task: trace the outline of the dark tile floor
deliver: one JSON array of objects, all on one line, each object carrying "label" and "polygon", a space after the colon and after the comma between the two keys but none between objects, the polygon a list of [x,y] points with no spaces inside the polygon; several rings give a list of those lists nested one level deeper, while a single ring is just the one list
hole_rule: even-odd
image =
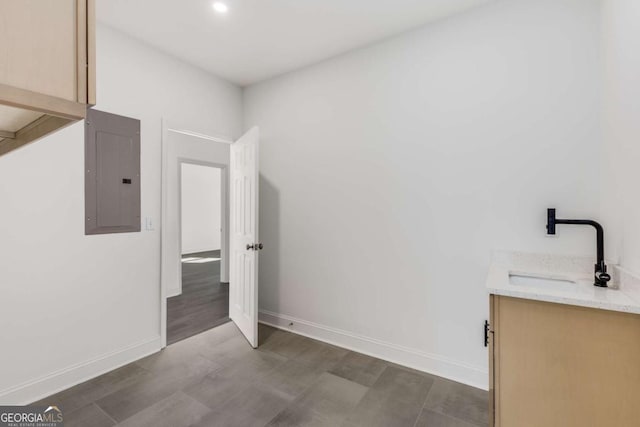
[{"label": "dark tile floor", "polygon": [[167,299],[167,344],[171,344],[202,332],[229,321],[229,285],[220,282],[220,261],[204,262],[184,262],[185,258],[199,258],[194,261],[209,258],[220,258],[220,250],[184,255],[182,266],[183,294]]},{"label": "dark tile floor", "polygon": [[300,336],[260,325],[260,348],[253,351],[233,323],[228,323],[179,342],[160,352],[38,402],[43,405],[57,404],[65,411],[65,427],[137,426],[174,427],[196,426],[207,427],[295,426],[474,427],[487,425],[488,393],[483,391]]}]

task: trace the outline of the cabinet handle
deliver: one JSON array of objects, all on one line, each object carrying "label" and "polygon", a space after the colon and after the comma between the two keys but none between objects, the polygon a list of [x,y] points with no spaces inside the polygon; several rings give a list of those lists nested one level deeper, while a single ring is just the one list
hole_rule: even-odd
[{"label": "cabinet handle", "polygon": [[485,320],[484,325],[484,346],[487,347],[488,347],[489,343],[489,339],[490,325],[488,320]]}]

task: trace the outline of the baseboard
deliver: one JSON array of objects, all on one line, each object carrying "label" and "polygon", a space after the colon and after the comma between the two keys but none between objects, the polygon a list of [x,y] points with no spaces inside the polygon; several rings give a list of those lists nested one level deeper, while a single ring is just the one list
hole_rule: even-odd
[{"label": "baseboard", "polygon": [[479,367],[473,366],[445,357],[424,352],[356,334],[285,315],[264,310],[259,311],[259,321],[264,324],[305,336],[334,345],[404,366],[446,378],[461,383],[488,391],[488,370]]},{"label": "baseboard", "polygon": [[169,298],[177,296],[182,294],[182,290],[178,288],[173,288],[175,289],[167,289],[166,293],[165,298]]},{"label": "baseboard", "polygon": [[73,386],[101,375],[156,352],[161,349],[160,336],[130,346],[123,349],[106,354],[88,361],[71,366],[34,380],[0,391],[0,405],[26,405]]},{"label": "baseboard", "polygon": [[200,249],[184,251],[183,252],[181,255],[183,257],[189,255],[193,255],[202,253],[207,252],[217,251],[221,251],[221,248],[213,249],[208,249],[204,248],[206,249]]}]

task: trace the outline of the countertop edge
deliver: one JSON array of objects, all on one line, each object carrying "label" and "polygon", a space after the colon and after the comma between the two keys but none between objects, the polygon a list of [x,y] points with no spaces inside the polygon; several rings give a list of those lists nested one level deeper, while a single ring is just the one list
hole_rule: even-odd
[{"label": "countertop edge", "polygon": [[509,297],[553,303],[603,310],[640,315],[640,307],[633,307],[616,304],[611,304],[599,303],[592,301],[575,298],[546,295],[537,294],[525,291],[506,290],[506,289],[487,287],[488,294],[493,295]]}]

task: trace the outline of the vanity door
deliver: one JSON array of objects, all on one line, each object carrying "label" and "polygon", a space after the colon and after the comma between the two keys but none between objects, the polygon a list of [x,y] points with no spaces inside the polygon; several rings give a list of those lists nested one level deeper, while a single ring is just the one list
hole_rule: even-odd
[{"label": "vanity door", "polygon": [[492,406],[495,410],[492,425],[504,427],[573,427],[596,426],[637,427],[640,419],[640,323],[640,315],[501,296],[492,296],[491,320],[492,330]]}]

